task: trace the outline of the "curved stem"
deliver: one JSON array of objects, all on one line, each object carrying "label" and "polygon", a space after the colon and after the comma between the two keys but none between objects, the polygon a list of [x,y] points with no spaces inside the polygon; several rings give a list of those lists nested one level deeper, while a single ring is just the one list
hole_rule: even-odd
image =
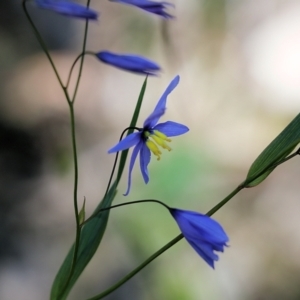
[{"label": "curved stem", "polygon": [[86,52],[79,54],[73,63],[69,72],[68,79],[67,78],[66,88],[68,89],[70,82],[72,73],[75,66],[78,61],[82,56],[87,55],[95,55],[95,53],[90,51],[86,51]]},{"label": "curved stem", "polygon": [[[116,166],[119,153],[119,150],[116,154],[116,155],[114,163],[112,170],[107,187],[105,194],[104,198],[106,196],[110,187],[111,183],[115,170]],[[122,140],[124,135],[126,131],[131,130],[136,130],[140,131],[141,129],[137,127],[128,127],[124,129],[120,137],[119,141],[121,141]]]},{"label": "curved stem", "polygon": [[[71,101],[72,101],[73,104],[75,101],[75,100],[79,86],[80,81],[82,73],[84,61],[84,55],[82,55],[81,58],[80,64],[79,71],[76,84],[75,87],[74,93]],[[84,34],[83,42],[82,53],[85,53],[86,48],[87,36],[89,24],[89,20],[87,19],[85,23],[85,27]],[[87,0],[87,4],[86,7],[89,8],[90,2],[90,0]]]},{"label": "curved stem", "polygon": [[[117,289],[125,283],[155,259],[182,239],[184,236],[180,234],[152,255],[147,259],[139,266],[124,277],[118,282],[103,292],[91,298],[86,300],[98,300],[103,298]],[[208,217],[212,215],[216,212],[223,206],[239,192],[243,189],[252,181],[259,177],[270,169],[274,168],[292,158],[300,154],[300,148],[296,152],[287,157],[262,171],[253,178],[246,180],[241,184],[227,196],[215,206],[207,212]],[[141,202],[144,200],[137,200]],[[120,206],[122,205],[117,205]]]},{"label": "curved stem", "polygon": [[[116,167],[119,154],[119,150],[116,154],[112,170],[107,187],[103,199],[105,198],[109,190],[112,180],[115,170]],[[82,227],[85,224],[98,215],[101,211],[106,210],[112,208],[112,205],[111,207],[104,209],[102,209],[93,213],[90,217],[83,222],[82,222],[80,226]],[[124,129],[120,137],[119,141],[121,141],[124,135],[127,130],[136,130],[140,131],[140,128],[136,127],[128,127]]]},{"label": "curved stem", "polygon": [[170,210],[171,208],[166,204],[159,200],[153,199],[141,199],[143,200],[138,200],[126,202],[110,206],[110,207],[103,208],[98,211],[98,213],[115,208],[129,205],[141,203],[157,203],[163,206],[167,209]]}]

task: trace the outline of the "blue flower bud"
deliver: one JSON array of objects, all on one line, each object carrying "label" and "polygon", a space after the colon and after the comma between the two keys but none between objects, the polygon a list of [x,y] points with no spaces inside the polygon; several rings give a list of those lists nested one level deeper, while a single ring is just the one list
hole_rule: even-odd
[{"label": "blue flower bud", "polygon": [[63,1],[57,0],[35,0],[35,4],[40,8],[50,10],[60,14],[72,17],[79,18],[95,20],[97,20],[98,16],[97,12],[87,7],[68,1],[62,0]]},{"label": "blue flower bud", "polygon": [[176,221],[183,235],[188,242],[201,257],[214,269],[214,261],[218,261],[218,255],[216,255],[214,251],[224,252],[224,248],[229,240],[227,235],[219,223],[214,220],[208,216],[197,212],[190,211],[170,208],[170,212]]},{"label": "blue flower bud", "polygon": [[105,63],[124,70],[139,74],[154,75],[158,75],[156,74],[161,68],[156,63],[141,56],[129,54],[115,54],[111,52],[107,51],[102,51],[95,54],[98,59]]}]

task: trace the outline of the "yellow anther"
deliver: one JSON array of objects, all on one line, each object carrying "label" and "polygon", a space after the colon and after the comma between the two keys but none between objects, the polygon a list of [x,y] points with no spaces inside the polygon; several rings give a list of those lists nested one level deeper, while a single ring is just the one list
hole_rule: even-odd
[{"label": "yellow anther", "polygon": [[154,142],[149,139],[147,139],[146,144],[147,146],[154,155],[157,156],[157,160],[160,160],[160,155],[162,154],[157,146]]},{"label": "yellow anther", "polygon": [[150,137],[159,145],[163,148],[169,150],[167,151],[171,151],[171,149],[165,142],[165,140],[156,135],[151,135]]},{"label": "yellow anther", "polygon": [[[146,139],[146,144],[153,154],[156,155],[158,160],[160,160],[160,155],[162,154],[157,145],[161,146],[163,149],[167,149],[169,151],[173,150],[168,146],[166,142],[171,142],[171,139],[170,139],[164,134],[159,131],[155,130],[151,133],[147,131],[144,132],[144,135],[147,140]],[[150,138],[154,140],[153,141],[151,140],[150,139]]]},{"label": "yellow anther", "polygon": [[155,135],[163,140],[170,142],[171,142],[171,138],[170,140],[166,135],[161,132],[157,130],[155,130],[153,131],[154,135]]}]

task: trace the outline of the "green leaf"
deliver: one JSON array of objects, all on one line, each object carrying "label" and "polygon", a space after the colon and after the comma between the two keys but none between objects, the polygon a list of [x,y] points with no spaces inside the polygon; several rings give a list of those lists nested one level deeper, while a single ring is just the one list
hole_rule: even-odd
[{"label": "green leaf", "polygon": [[279,162],[289,155],[293,150],[300,142],[300,114],[298,114],[287,126],[265,149],[258,157],[251,166],[247,175],[246,182],[245,180],[246,187],[252,187],[260,184],[263,180],[267,178],[270,173],[276,168],[272,166]]},{"label": "green leaf", "polygon": [[[146,77],[142,86],[138,99],[135,109],[130,125],[130,127],[135,127],[137,122],[141,107],[143,99],[147,84],[147,78],[149,77]],[[129,150],[123,150],[121,156],[118,171],[117,178],[118,183],[121,178],[125,165],[128,153]],[[128,130],[127,136],[133,132],[133,129],[129,129],[131,130]]]},{"label": "green leaf", "polygon": [[[75,268],[73,274],[68,283],[67,284],[72,264],[74,248],[74,243],[71,248],[56,276],[51,291],[51,300],[62,300],[66,299],[73,286],[97,250],[104,234],[107,224],[109,216],[109,210],[105,210],[85,224],[81,232],[79,249]],[[117,178],[100,204],[99,204],[94,213],[104,208],[110,207],[117,191],[118,184],[123,172],[127,157],[128,151],[123,151],[120,160]],[[147,81],[147,76],[140,91],[140,92],[134,113],[129,127],[135,127],[138,118],[146,87]],[[129,130],[128,133],[129,134],[134,130]],[[84,205],[81,212],[84,211]]]},{"label": "green leaf", "polygon": [[86,199],[84,196],[84,201],[81,209],[79,213],[79,224],[82,224],[85,220],[85,207]]},{"label": "green leaf", "polygon": [[[101,213],[89,221],[83,228],[81,234],[80,243],[75,270],[67,286],[65,287],[66,282],[68,278],[71,268],[74,248],[74,244],[69,252],[62,265],[54,281],[51,292],[51,300],[61,300],[66,299],[71,289],[95,253],[101,241],[105,231],[110,211],[106,210]],[[97,207],[96,211],[110,206],[116,194],[116,189],[117,185],[116,180],[101,203]]]}]

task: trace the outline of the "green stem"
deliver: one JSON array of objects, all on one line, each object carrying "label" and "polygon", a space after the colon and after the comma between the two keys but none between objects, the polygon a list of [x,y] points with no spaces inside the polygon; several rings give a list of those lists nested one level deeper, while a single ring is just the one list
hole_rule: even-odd
[{"label": "green stem", "polygon": [[77,196],[78,190],[78,162],[77,151],[76,136],[75,119],[75,115],[73,103],[69,103],[70,110],[71,124],[72,146],[73,150],[74,166],[74,188],[73,193],[74,203],[74,207],[76,223],[76,238],[73,257],[72,266],[70,274],[72,275],[75,265],[77,257],[79,247],[79,243],[81,230],[79,217],[78,202]]},{"label": "green stem", "polygon": [[116,208],[129,205],[141,203],[155,203],[159,204],[163,206],[167,209],[170,210],[171,208],[167,205],[161,201],[154,199],[144,199],[142,200],[138,200],[126,202],[110,206],[110,207],[103,208],[98,211],[98,213],[115,208]]},{"label": "green stem", "polygon": [[[78,192],[78,164],[77,149],[76,136],[75,119],[74,104],[81,77],[83,67],[84,59],[84,55],[82,55],[76,84],[74,92],[72,99],[68,97],[68,101],[70,113],[71,123],[71,128],[72,144],[74,163],[74,183],[73,198],[75,215],[76,225],[76,235],[73,255],[71,267],[68,277],[65,283],[60,295],[63,295],[73,275],[75,269],[79,248],[81,232],[81,229],[79,215],[77,194]],[[88,26],[89,22],[86,20],[84,33],[82,53],[85,53],[87,37],[88,30]],[[87,6],[88,8],[91,0],[87,0]],[[66,88],[63,89],[66,90]]]},{"label": "green stem", "polygon": [[[117,289],[125,283],[155,259],[182,239],[184,236],[180,234],[152,255],[139,266],[124,277],[118,282],[103,292],[91,298],[86,300],[98,300],[103,298]],[[208,217],[212,215],[216,212],[223,206],[238,193],[248,185],[252,181],[256,179],[269,170],[276,167],[281,164],[294,157],[295,156],[300,154],[300,149],[294,153],[280,161],[267,168],[255,176],[255,178],[250,178],[246,180],[221,201],[209,211],[207,213]],[[127,204],[125,203],[120,205],[116,205],[115,207]],[[143,202],[143,200],[139,200],[135,202]],[[163,203],[159,201],[161,205]]]},{"label": "green stem", "polygon": [[155,259],[162,254],[167,250],[170,248],[183,238],[183,237],[182,233],[175,238],[155,253],[146,260],[139,266],[127,275],[117,283],[102,293],[98,295],[88,299],[89,300],[96,300],[101,299],[103,298],[117,289],[122,285],[125,283],[140,271]]},{"label": "green stem", "polygon": [[59,298],[63,295],[73,275],[75,269],[79,248],[80,238],[81,234],[81,230],[79,214],[78,203],[78,176],[79,178],[78,165],[77,147],[76,138],[75,116],[74,107],[74,102],[68,101],[70,113],[71,125],[71,134],[73,154],[74,164],[74,178],[73,201],[75,215],[76,227],[76,234],[73,254],[71,266],[69,274],[60,293]]},{"label": "green stem", "polygon": [[[23,0],[22,5],[24,12],[33,30],[36,37],[48,59],[54,72],[61,87],[64,91],[66,94],[66,90],[61,79],[57,70],[50,54],[46,45],[46,44],[43,39],[29,14],[27,9],[26,4],[27,0]],[[69,98],[68,95],[67,98]]]},{"label": "green stem", "polygon": [[[80,81],[82,73],[84,61],[84,55],[82,55],[81,58],[80,64],[79,71],[76,84],[75,87],[74,93],[72,99],[72,101],[74,104],[75,100],[79,86]],[[84,34],[83,42],[82,53],[85,53],[86,48],[87,36],[89,24],[89,20],[87,19],[85,23],[85,27]],[[87,0],[87,4],[86,7],[89,8],[90,2],[90,0]]]},{"label": "green stem", "polygon": [[206,213],[209,216],[211,216],[216,212],[222,207],[231,199],[245,187],[238,186],[235,190],[234,190],[226,197],[216,205],[210,210]]}]

